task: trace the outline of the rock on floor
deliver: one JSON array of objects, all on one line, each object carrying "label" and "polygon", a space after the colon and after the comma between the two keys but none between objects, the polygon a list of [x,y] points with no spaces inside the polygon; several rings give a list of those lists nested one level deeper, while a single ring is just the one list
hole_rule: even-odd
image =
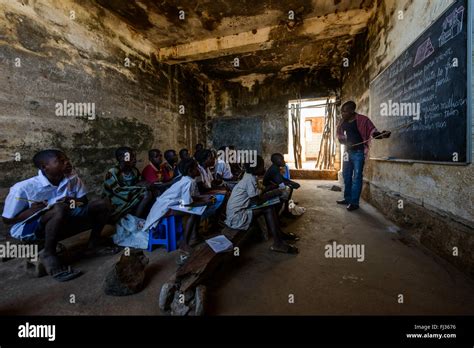
[{"label": "rock on floor", "polygon": [[106,277],[104,287],[104,291],[107,295],[120,296],[124,296],[134,294],[142,290],[145,277],[145,268],[149,261],[148,259],[141,250],[131,250],[129,257],[124,252],[121,256],[120,259],[113,267]]}]

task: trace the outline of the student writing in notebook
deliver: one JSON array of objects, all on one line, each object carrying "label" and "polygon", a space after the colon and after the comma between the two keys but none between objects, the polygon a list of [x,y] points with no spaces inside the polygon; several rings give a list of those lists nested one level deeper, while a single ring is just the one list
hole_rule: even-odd
[{"label": "student writing in notebook", "polygon": [[[197,162],[191,158],[181,160],[179,169],[182,174],[182,178],[174,184],[160,196],[157,197],[146,219],[144,230],[156,227],[161,218],[168,214],[184,214],[180,212],[170,211],[170,207],[178,205],[184,206],[201,205],[210,203],[210,196],[200,196],[195,179],[199,174]],[[198,230],[201,216],[193,214],[187,214],[187,221],[184,230],[184,238],[180,245],[182,256],[181,261],[188,257],[192,250],[191,245],[191,240],[198,240]]]},{"label": "student writing in notebook", "polygon": [[251,223],[260,216],[264,216],[267,227],[273,237],[273,244],[269,250],[285,253],[298,253],[298,249],[293,245],[286,242],[289,240],[297,240],[299,239],[295,234],[283,232],[280,227],[277,214],[274,205],[267,206],[256,209],[248,209],[253,205],[259,205],[272,198],[281,196],[282,192],[277,189],[261,194],[257,187],[257,177],[261,176],[265,173],[264,162],[262,156],[257,156],[257,165],[253,167],[248,163],[245,164],[245,173],[242,178],[233,189],[230,197],[227,203],[226,216],[226,225],[231,228],[245,230],[249,228]]},{"label": "student writing in notebook", "polygon": [[41,256],[41,260],[48,274],[58,281],[65,281],[73,279],[81,274],[79,270],[72,269],[63,264],[56,253],[57,242],[77,233],[91,229],[90,239],[88,244],[89,250],[98,250],[100,234],[109,217],[111,210],[110,203],[106,200],[102,199],[89,202],[86,195],[87,191],[80,178],[74,173],[72,165],[66,155],[58,150],[44,150],[37,153],[33,158],[34,165],[38,168],[38,175],[15,184],[9,191],[2,216],[5,223],[12,226],[10,232],[13,237],[27,242],[41,240],[45,241],[44,250]]}]

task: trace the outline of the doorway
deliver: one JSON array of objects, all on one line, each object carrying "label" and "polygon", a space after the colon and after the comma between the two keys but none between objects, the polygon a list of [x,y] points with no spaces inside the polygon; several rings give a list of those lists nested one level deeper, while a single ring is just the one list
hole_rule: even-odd
[{"label": "doorway", "polygon": [[337,170],[337,147],[335,134],[336,120],[335,104],[336,100],[335,97],[292,100],[288,101],[288,152],[285,156],[285,159],[291,169],[320,170]]}]

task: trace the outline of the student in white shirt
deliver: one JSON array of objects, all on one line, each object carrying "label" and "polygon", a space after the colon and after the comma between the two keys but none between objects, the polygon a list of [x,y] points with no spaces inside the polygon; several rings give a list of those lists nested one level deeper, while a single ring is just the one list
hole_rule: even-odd
[{"label": "student in white shirt", "polygon": [[32,160],[39,170],[38,175],[15,184],[9,191],[2,216],[5,224],[12,225],[10,233],[15,238],[26,241],[45,239],[45,245],[42,260],[47,272],[59,281],[66,281],[81,275],[80,271],[71,269],[62,264],[56,253],[57,242],[79,232],[92,228],[88,247],[96,248],[99,242],[100,234],[110,214],[111,206],[106,200],[99,200],[88,202],[85,187],[79,177],[73,173],[72,165],[66,155],[58,150],[45,150],[37,153]]},{"label": "student in white shirt", "polygon": [[[179,170],[182,175],[181,179],[175,183],[160,196],[156,198],[156,200],[148,215],[144,226],[144,230],[155,227],[163,216],[169,213],[169,207],[176,205],[206,205],[210,202],[207,196],[203,197],[199,195],[196,183],[195,178],[199,176],[198,165],[194,159],[190,158],[186,158],[181,161]],[[190,242],[193,239],[197,239],[197,234],[201,216],[192,214],[187,214],[188,218],[184,231],[184,238],[180,245],[180,249],[188,256],[191,251]],[[173,212],[173,214],[179,214],[179,212]]]},{"label": "student in white shirt", "polygon": [[295,234],[283,232],[279,226],[278,217],[274,206],[266,206],[255,209],[248,209],[253,205],[260,205],[270,199],[281,195],[281,190],[274,190],[263,193],[259,193],[257,186],[257,176],[261,176],[265,173],[264,162],[262,156],[257,156],[257,165],[253,168],[248,163],[244,166],[246,171],[243,177],[234,188],[227,203],[225,224],[232,229],[247,230],[255,219],[262,215],[264,216],[267,227],[273,237],[273,244],[269,250],[278,252],[295,254],[299,252],[295,246],[286,242],[288,240],[299,240]]},{"label": "student in white shirt", "polygon": [[202,218],[206,219],[210,218],[209,230],[217,230],[220,228],[218,223],[224,219],[220,219],[224,216],[224,209],[228,196],[228,189],[224,186],[222,186],[222,181],[216,181],[210,169],[214,167],[216,158],[212,150],[205,149],[198,152],[195,156],[198,163],[198,169],[201,175],[196,178],[196,180],[200,194],[211,194],[215,195],[216,201],[213,205],[207,208]]},{"label": "student in white shirt", "polygon": [[[216,164],[215,169],[216,180],[219,180],[230,181],[234,179],[234,177],[231,170],[230,164],[228,163],[223,159],[218,156]],[[224,146],[219,149],[218,154],[225,154],[226,152],[227,146]]]},{"label": "student in white shirt", "polygon": [[196,159],[198,163],[198,168],[200,175],[196,179],[198,186],[199,191],[203,194],[207,192],[224,194],[228,191],[225,188],[219,185],[220,183],[216,181],[212,173],[211,169],[215,164],[215,157],[212,151],[205,149],[196,154]]},{"label": "student in white shirt", "polygon": [[215,162],[215,158],[210,150],[205,149],[198,152],[195,156],[198,163],[198,168],[200,175],[196,180],[200,192],[203,193],[209,191],[213,188],[213,184],[214,178],[210,168],[214,166]]}]

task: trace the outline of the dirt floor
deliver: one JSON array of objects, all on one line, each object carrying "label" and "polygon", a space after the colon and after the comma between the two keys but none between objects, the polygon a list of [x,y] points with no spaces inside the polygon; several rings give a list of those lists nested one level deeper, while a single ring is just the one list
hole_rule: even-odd
[{"label": "dirt floor", "polygon": [[[302,239],[296,243],[301,253],[297,255],[278,254],[268,251],[272,241],[265,242],[254,238],[247,241],[238,257],[209,281],[208,313],[214,315],[302,315],[417,314],[421,315],[452,314],[474,314],[474,281],[446,262],[397,232],[397,228],[368,204],[362,203],[360,211],[349,212],[342,206],[334,204],[342,193],[330,191],[329,187],[337,182],[301,180],[302,187],[294,194],[295,201],[308,210],[303,216],[288,223],[284,229],[299,234]],[[176,270],[176,252],[167,254],[163,248],[150,253],[144,252],[150,259],[147,271],[146,287],[141,293],[125,297],[106,296],[102,289],[105,276],[119,256],[107,256],[83,260],[73,265],[85,272],[80,278],[66,283],[58,283],[49,277],[29,278],[25,273],[24,260],[15,259],[0,264],[0,315],[161,315],[158,305],[158,296],[161,286]],[[355,259],[325,258],[325,245],[333,242],[349,244],[364,244],[366,260],[359,262]],[[68,243],[83,242],[87,236],[82,236]],[[70,303],[71,294],[75,296],[75,303]],[[404,303],[397,302],[401,293]]]}]

